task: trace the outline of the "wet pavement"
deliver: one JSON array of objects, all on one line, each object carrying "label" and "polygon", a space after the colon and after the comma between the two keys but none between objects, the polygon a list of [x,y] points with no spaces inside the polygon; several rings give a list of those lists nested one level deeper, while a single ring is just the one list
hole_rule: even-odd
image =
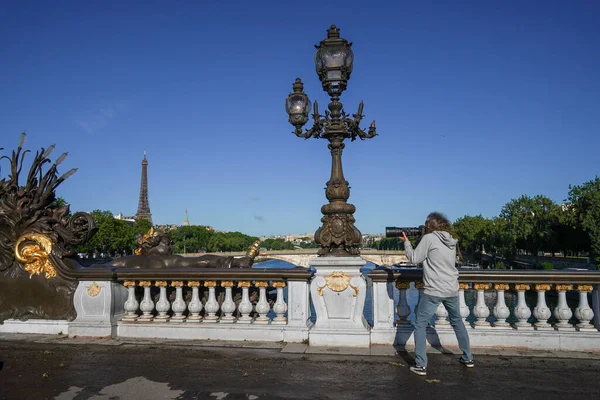
[{"label": "wet pavement", "polygon": [[350,350],[342,348],[326,350],[328,354],[304,345],[288,345],[281,343],[145,340],[126,340],[75,338],[53,335],[17,335],[1,334],[0,339],[0,399],[116,400],[122,399],[370,399],[428,398],[439,399],[535,399],[600,398],[600,355],[572,352],[535,352],[510,349],[474,350],[476,366],[470,370],[458,364],[458,356],[450,351],[446,354],[430,349],[428,376],[420,377],[410,372],[408,367],[413,361],[412,354],[402,351],[395,356],[390,346],[358,355],[346,355]]}]

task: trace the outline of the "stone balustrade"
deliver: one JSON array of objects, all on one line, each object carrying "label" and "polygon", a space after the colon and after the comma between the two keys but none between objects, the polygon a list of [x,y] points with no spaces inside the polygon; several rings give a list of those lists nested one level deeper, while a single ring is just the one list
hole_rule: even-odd
[{"label": "stone balustrade", "polygon": [[[112,282],[80,281],[80,287],[106,286],[106,293],[112,292],[113,296],[95,297],[91,291],[82,289],[74,301],[79,305],[77,320],[73,323],[80,335],[97,326],[101,322],[111,326],[113,336],[132,337],[187,339],[249,340],[272,341],[301,341],[307,339],[310,325],[309,280],[312,275],[306,268],[276,269],[216,269],[212,268],[176,269],[116,269]],[[111,310],[110,318],[99,319],[99,310]]]},{"label": "stone balustrade", "polygon": [[[73,321],[32,320],[28,321],[5,320],[0,332],[45,333],[65,333],[82,336],[303,342],[308,339],[311,345],[363,347],[380,344],[410,346],[413,340],[411,321],[419,298],[423,291],[422,270],[418,268],[376,269],[362,276],[360,270],[365,263],[360,257],[324,258],[313,261],[314,271],[302,267],[287,269],[238,269],[192,268],[139,269],[135,268],[87,269],[81,272],[73,301],[78,317]],[[467,326],[473,347],[516,347],[530,349],[600,351],[600,271],[520,271],[460,270],[459,295],[462,323]],[[428,342],[435,346],[457,346],[446,308],[440,305],[428,329]]]},{"label": "stone balustrade", "polygon": [[[460,271],[459,286],[460,313],[464,323],[469,329],[472,346],[521,346],[531,348],[538,348],[600,351],[600,338],[598,318],[600,305],[598,297],[600,271],[480,271]],[[423,289],[421,268],[395,270],[376,269],[368,275],[373,283],[373,326],[371,332],[371,343],[394,343],[402,346],[410,343],[412,329],[410,323],[412,311],[407,300],[407,291],[417,290],[420,299]],[[447,312],[442,303],[438,308],[431,324],[430,339],[437,343],[455,343]],[[471,305],[467,305],[466,291],[470,291]],[[575,303],[569,306],[568,298]],[[547,302],[552,297],[552,307]]]}]

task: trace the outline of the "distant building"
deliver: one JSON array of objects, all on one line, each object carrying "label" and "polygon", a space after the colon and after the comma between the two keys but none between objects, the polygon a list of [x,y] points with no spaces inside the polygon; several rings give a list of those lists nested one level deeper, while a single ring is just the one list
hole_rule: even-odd
[{"label": "distant building", "polygon": [[117,213],[119,214],[113,215],[113,219],[114,218],[118,220],[122,220],[126,222],[129,225],[133,226],[135,222],[135,217],[133,216],[126,216],[122,213]]},{"label": "distant building", "polygon": [[186,207],[185,219],[183,223],[183,226],[189,226],[188,211]]}]

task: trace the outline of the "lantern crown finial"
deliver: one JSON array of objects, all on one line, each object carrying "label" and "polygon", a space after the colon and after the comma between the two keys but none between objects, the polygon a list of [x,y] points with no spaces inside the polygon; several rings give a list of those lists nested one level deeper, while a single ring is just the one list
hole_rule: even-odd
[{"label": "lantern crown finial", "polygon": [[294,93],[301,93],[303,90],[303,86],[304,86],[300,78],[296,78],[295,83],[294,81],[293,87]]},{"label": "lantern crown finial", "polygon": [[336,27],[336,25],[332,24],[328,30],[327,33],[327,37],[330,38],[338,38],[340,37],[340,33],[339,28]]}]

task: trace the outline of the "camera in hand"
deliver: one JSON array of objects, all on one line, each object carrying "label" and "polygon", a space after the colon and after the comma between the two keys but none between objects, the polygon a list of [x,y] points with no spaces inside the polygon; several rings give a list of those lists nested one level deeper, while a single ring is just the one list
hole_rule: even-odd
[{"label": "camera in hand", "polygon": [[386,238],[401,237],[403,232],[409,237],[419,237],[425,235],[425,227],[426,226],[422,225],[418,227],[386,227]]}]

